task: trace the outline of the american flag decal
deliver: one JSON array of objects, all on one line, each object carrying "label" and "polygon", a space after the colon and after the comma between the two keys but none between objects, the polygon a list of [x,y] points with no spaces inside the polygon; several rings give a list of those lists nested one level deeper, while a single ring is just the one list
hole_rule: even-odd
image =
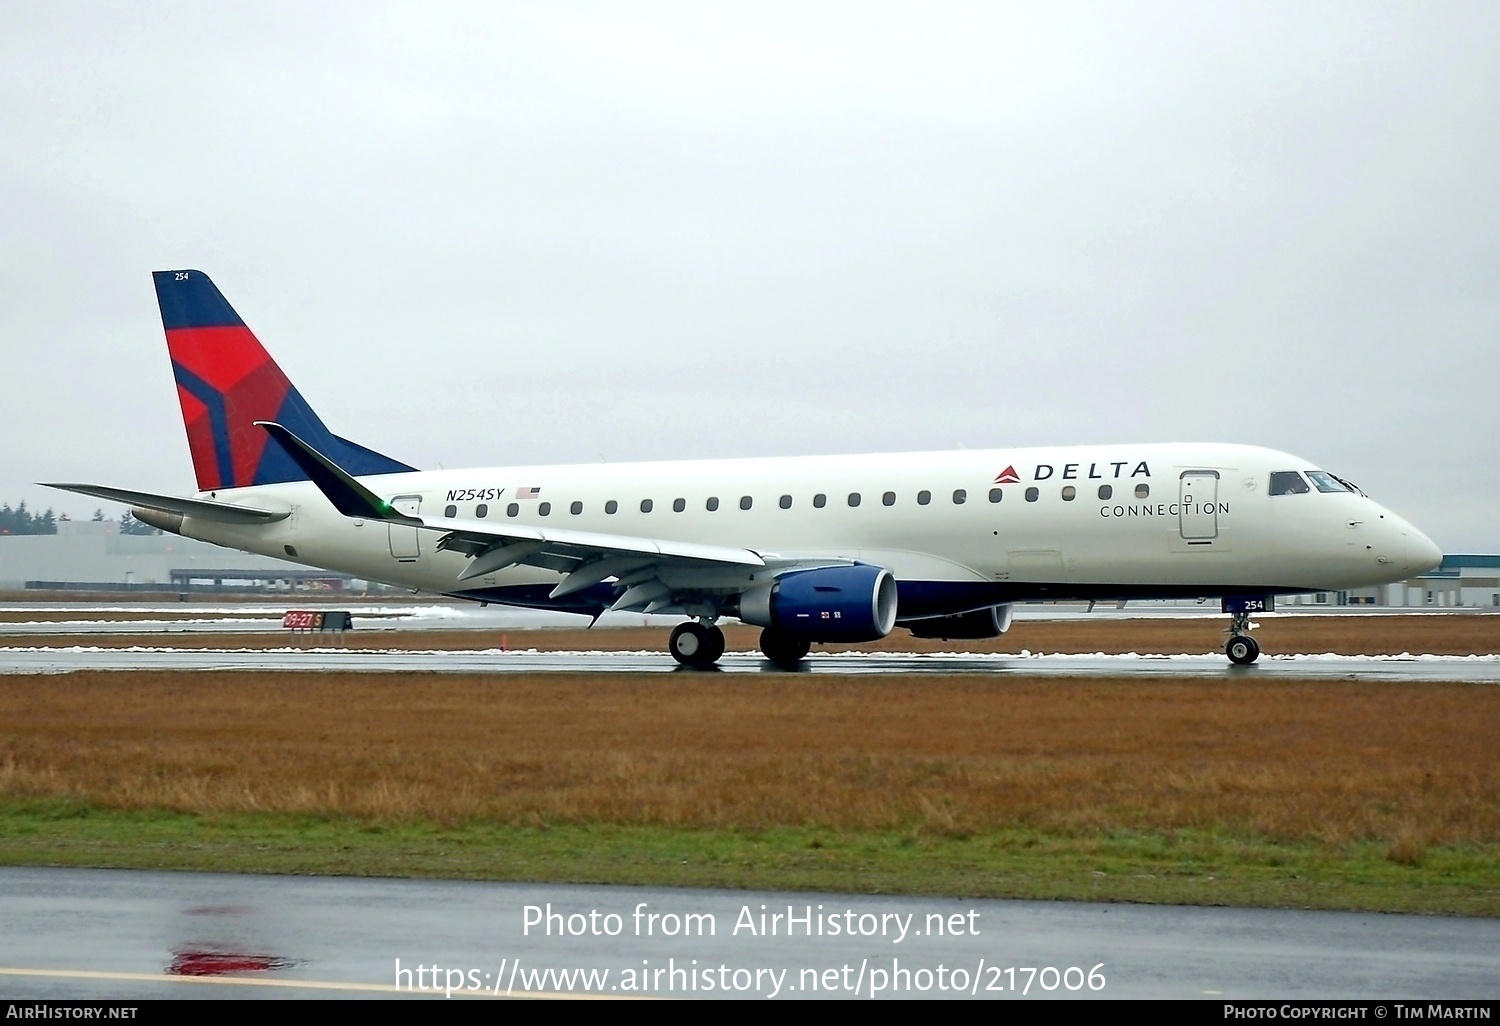
[{"label": "american flag decal", "polygon": [[540,491],[540,487],[517,488],[515,495],[516,499],[535,499],[539,497]]}]

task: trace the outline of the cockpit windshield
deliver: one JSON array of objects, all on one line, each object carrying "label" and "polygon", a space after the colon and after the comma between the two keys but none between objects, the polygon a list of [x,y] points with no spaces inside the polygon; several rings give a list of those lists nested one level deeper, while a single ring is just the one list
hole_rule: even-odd
[{"label": "cockpit windshield", "polygon": [[1319,470],[1309,470],[1304,472],[1292,471],[1279,471],[1270,473],[1269,495],[1273,496],[1293,494],[1306,494],[1311,492],[1308,481],[1321,493],[1335,493],[1352,492],[1363,495],[1359,489],[1335,475]]},{"label": "cockpit windshield", "polygon": [[1344,492],[1355,490],[1333,475],[1323,471],[1315,470],[1306,471],[1308,477],[1320,492]]},{"label": "cockpit windshield", "polygon": [[1271,472],[1270,478],[1269,495],[1274,496],[1290,494],[1301,494],[1308,493],[1310,489],[1306,481],[1299,472],[1293,471]]}]

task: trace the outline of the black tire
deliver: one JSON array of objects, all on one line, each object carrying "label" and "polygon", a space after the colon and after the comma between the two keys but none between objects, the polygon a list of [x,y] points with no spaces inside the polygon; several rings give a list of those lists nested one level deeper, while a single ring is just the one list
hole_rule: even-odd
[{"label": "black tire", "polygon": [[674,628],[670,634],[668,647],[670,653],[676,661],[684,665],[698,665],[711,645],[707,628],[695,621],[687,621]]},{"label": "black tire", "polygon": [[708,626],[706,632],[707,636],[706,640],[707,646],[704,652],[702,665],[707,665],[715,663],[723,656],[726,645],[726,641],[722,630],[716,626]]},{"label": "black tire", "polygon": [[773,663],[783,668],[792,669],[807,655],[810,649],[810,642],[775,628],[765,628],[761,633],[759,647],[764,656]]},{"label": "black tire", "polygon": [[1230,638],[1226,646],[1226,653],[1231,662],[1237,665],[1249,665],[1255,662],[1260,653],[1259,645],[1250,637],[1238,635]]},{"label": "black tire", "polygon": [[672,632],[669,639],[669,651],[676,661],[683,665],[696,667],[707,666],[716,662],[723,654],[725,643],[722,631],[715,626],[707,626],[695,621],[689,621],[678,625]]}]

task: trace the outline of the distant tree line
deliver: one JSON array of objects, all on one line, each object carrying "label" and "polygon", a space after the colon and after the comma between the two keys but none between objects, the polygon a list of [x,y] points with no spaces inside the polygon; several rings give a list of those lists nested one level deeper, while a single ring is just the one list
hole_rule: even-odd
[{"label": "distant tree line", "polygon": [[[9,503],[0,506],[0,535],[57,535],[59,521],[70,519],[66,513],[58,514],[50,506],[41,514],[33,513],[26,504],[23,499],[14,509]],[[155,529],[137,520],[128,510],[119,519],[119,534],[145,535],[154,533]],[[93,522],[109,522],[101,509],[97,509],[91,518]]]}]

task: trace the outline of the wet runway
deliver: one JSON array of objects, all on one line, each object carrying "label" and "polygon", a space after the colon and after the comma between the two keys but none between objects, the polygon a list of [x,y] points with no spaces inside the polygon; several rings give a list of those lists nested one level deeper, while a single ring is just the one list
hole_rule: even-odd
[{"label": "wet runway", "polygon": [[[518,673],[785,673],[755,653],[727,654],[714,670],[686,670],[663,652],[552,652],[495,649],[472,651],[375,650],[329,647],[246,649],[109,648],[83,646],[63,648],[0,647],[0,674],[43,674],[86,670],[295,670],[312,671]],[[1071,677],[1126,676],[1170,676],[1233,680],[1285,679],[1500,682],[1500,656],[1416,656],[1264,655],[1251,667],[1233,667],[1222,654],[1180,655],[1128,655],[812,653],[796,672],[808,675],[953,674],[1036,675]]]},{"label": "wet runway", "polygon": [[755,998],[858,997],[1121,998],[1494,998],[1500,991],[1500,921],[1400,915],[617,887],[26,868],[0,868],[0,998],[375,997],[405,993],[442,999],[447,986],[465,996],[682,996]]}]

